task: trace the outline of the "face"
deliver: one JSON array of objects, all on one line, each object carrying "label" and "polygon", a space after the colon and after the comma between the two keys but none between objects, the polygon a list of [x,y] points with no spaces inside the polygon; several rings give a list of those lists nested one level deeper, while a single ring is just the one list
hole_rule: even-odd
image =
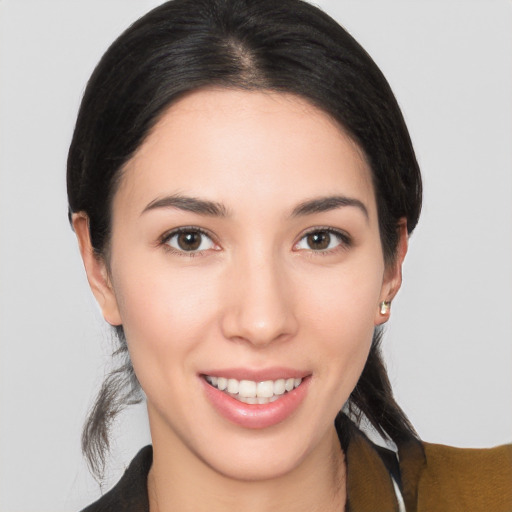
[{"label": "face", "polygon": [[399,270],[385,267],[380,240],[375,196],[369,168],[360,150],[331,118],[302,99],[286,94],[224,90],[204,90],[187,95],[168,110],[125,169],[113,202],[112,237],[108,268],[88,268],[91,284],[108,323],[123,325],[135,372],[146,394],[153,440],[186,460],[202,464],[222,474],[245,479],[262,479],[290,472],[317,455],[332,450],[335,417],[355,386],[367,358],[375,325],[387,319],[379,313],[379,302],[391,299],[399,284]]}]

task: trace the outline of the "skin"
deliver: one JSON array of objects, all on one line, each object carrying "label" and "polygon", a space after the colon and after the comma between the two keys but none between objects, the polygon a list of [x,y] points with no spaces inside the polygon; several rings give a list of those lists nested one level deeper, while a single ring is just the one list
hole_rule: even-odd
[{"label": "skin", "polygon": [[[360,149],[330,117],[301,98],[281,93],[210,89],[191,93],[170,107],[126,167],[113,202],[112,235],[108,262],[94,255],[90,244],[86,214],[76,213],[73,220],[90,284],[107,322],[124,327],[135,372],[145,390],[155,459],[148,480],[151,510],[297,510],[341,510],[345,500],[345,463],[332,421],[355,387],[366,360],[375,326],[387,321],[389,313],[381,314],[379,303],[392,300],[401,283],[401,265],[408,245],[404,222],[400,222],[400,245],[395,263],[385,266],[380,240],[375,195],[368,165]],[[275,366],[298,369],[310,375],[307,393],[299,407],[283,421],[268,428],[252,429],[239,426],[219,414],[206,397],[199,374],[210,368],[265,368]],[[170,206],[148,208],[148,204],[177,194],[221,204],[224,215],[207,215]],[[335,195],[351,198],[361,203],[300,215],[291,215],[303,202]],[[177,238],[163,236],[182,226],[206,230],[198,252],[181,251]],[[305,235],[328,228],[343,233],[341,238],[331,232],[328,248],[320,251]]]}]

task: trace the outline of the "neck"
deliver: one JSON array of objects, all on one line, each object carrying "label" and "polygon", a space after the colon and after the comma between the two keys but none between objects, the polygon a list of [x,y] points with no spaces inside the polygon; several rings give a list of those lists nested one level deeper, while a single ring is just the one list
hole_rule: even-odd
[{"label": "neck", "polygon": [[345,482],[345,460],[334,428],[313,452],[307,455],[300,464],[287,473],[270,479],[254,481],[239,480],[220,474],[182,446],[171,442],[172,446],[160,439],[153,437],[154,457],[148,480],[150,512],[231,512],[243,510],[247,512],[287,512],[291,510],[295,512],[338,512],[344,509],[346,497]]}]

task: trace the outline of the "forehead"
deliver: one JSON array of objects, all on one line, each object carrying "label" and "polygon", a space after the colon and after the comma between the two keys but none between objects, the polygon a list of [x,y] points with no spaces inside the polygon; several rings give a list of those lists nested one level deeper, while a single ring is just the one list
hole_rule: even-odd
[{"label": "forehead", "polygon": [[302,200],[307,196],[331,195],[335,192],[353,195],[368,203],[369,211],[374,207],[374,196],[370,170],[362,151],[333,118],[304,99],[295,95],[263,91],[249,91],[225,89],[208,89],[190,93],[171,106],[162,116],[137,152],[125,167],[120,190],[131,195],[133,200],[155,200],[155,194],[185,193],[211,197],[218,201],[232,203],[236,198],[251,199],[255,203],[276,200],[284,206]]}]

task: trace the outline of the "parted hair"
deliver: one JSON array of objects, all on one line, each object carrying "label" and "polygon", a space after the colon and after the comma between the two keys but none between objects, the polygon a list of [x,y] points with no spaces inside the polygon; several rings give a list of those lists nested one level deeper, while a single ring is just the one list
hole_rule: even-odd
[{"label": "parted hair", "polygon": [[[385,77],[368,54],[345,29],[321,10],[301,0],[172,0],[154,9],[131,25],[108,49],[95,69],[85,89],[69,151],[67,166],[68,216],[81,211],[88,215],[91,242],[97,257],[105,259],[108,266],[112,200],[122,177],[123,167],[135,153],[168,107],[189,92],[212,86],[248,90],[264,90],[294,94],[304,98],[333,118],[363,151],[371,170],[377,205],[381,241],[386,264],[393,263],[397,249],[399,219],[406,217],[408,234],[416,227],[421,208],[422,189],[420,171],[401,111]],[[119,364],[106,377],[84,426],[82,448],[94,475],[101,479],[109,447],[109,427],[116,416],[125,406],[142,400],[142,394],[130,361],[123,329],[120,325],[116,330],[118,347],[113,355]],[[346,407],[354,416],[365,415],[375,429],[399,445],[417,434],[394,399],[380,351],[381,331],[377,328],[365,367]]]}]

